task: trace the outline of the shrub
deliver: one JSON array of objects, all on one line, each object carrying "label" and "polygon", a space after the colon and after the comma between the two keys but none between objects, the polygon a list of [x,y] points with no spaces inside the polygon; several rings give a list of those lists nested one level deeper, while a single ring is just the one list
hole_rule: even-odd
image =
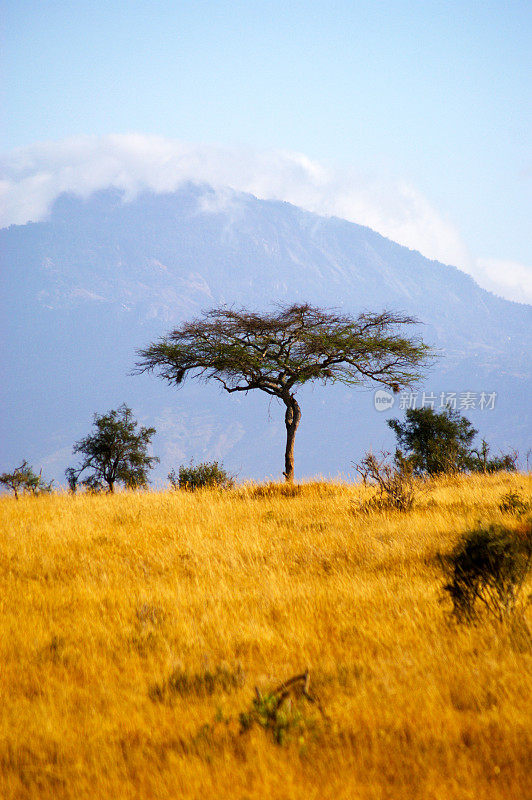
[{"label": "shrub", "polygon": [[300,484],[290,483],[281,483],[269,482],[269,483],[253,486],[249,489],[247,491],[248,496],[252,498],[265,498],[288,497],[290,498],[302,496],[303,492],[303,488]]},{"label": "shrub", "polygon": [[412,462],[404,457],[397,451],[394,463],[388,462],[389,452],[382,452],[380,459],[370,452],[355,467],[361,476],[365,485],[369,484],[375,486],[377,490],[377,494],[369,500],[360,503],[359,510],[367,512],[375,510],[393,509],[401,511],[406,511],[412,508],[415,498],[415,483]]},{"label": "shrub", "polygon": [[507,454],[501,453],[501,455],[490,458],[490,447],[486,441],[482,439],[480,448],[471,450],[472,461],[471,464],[471,470],[476,472],[491,473],[502,471],[514,472],[517,471],[517,466],[519,454],[517,450],[513,450]]},{"label": "shrub", "polygon": [[511,490],[503,496],[499,505],[499,509],[504,513],[510,513],[519,516],[527,512],[531,507],[531,502],[526,500],[515,490]]},{"label": "shrub", "polygon": [[295,676],[268,693],[262,694],[257,688],[250,710],[239,715],[240,727],[242,733],[257,724],[270,734],[278,745],[286,744],[291,739],[297,739],[300,744],[304,744],[306,734],[316,730],[318,720],[314,717],[308,715],[308,703],[313,703],[325,715],[319,704],[308,692],[309,674],[307,672],[301,675]]},{"label": "shrub", "polygon": [[242,732],[249,730],[255,723],[270,733],[277,744],[282,745],[291,737],[295,735],[299,740],[303,736],[307,725],[302,712],[298,707],[293,707],[291,703],[285,703],[279,704],[279,698],[273,694],[267,694],[253,699],[253,705],[250,711],[241,713],[239,718]]},{"label": "shrub", "polygon": [[12,473],[6,473],[0,474],[0,484],[5,486],[13,491],[15,498],[18,499],[19,493],[29,493],[34,495],[51,493],[53,481],[47,483],[42,476],[42,468],[38,474],[34,472],[32,468],[25,459],[20,466],[15,468]]},{"label": "shrub", "polygon": [[175,696],[184,696],[193,695],[201,697],[210,696],[216,693],[223,693],[228,694],[244,686],[246,676],[238,664],[234,669],[224,666],[217,666],[213,671],[209,670],[193,674],[178,668],[162,683],[155,683],[150,687],[149,696],[154,701],[169,702]]},{"label": "shrub", "polygon": [[493,524],[487,527],[480,527],[465,533],[449,556],[441,561],[449,576],[450,581],[443,586],[453,600],[453,613],[459,620],[470,621],[478,617],[480,607],[500,621],[510,616],[516,609],[521,598],[524,583],[530,570],[532,559],[532,526],[529,522],[516,531],[500,525]]},{"label": "shrub", "polygon": [[234,484],[234,478],[230,476],[218,461],[207,462],[195,465],[191,462],[189,466],[180,465],[178,474],[172,469],[168,476],[173,489],[181,489],[192,491],[201,488],[231,488]]}]

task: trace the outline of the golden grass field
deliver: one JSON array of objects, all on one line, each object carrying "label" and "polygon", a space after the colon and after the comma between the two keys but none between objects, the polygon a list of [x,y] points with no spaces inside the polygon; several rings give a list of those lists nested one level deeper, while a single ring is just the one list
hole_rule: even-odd
[{"label": "golden grass field", "polygon": [[[531,476],[502,473],[491,476],[448,478],[429,483],[413,512],[356,513],[357,501],[371,491],[359,485],[308,484],[295,496],[245,486],[228,491],[127,493],[0,500],[0,797],[5,798],[173,798],[259,798],[433,800],[511,800],[532,797],[532,649],[528,641],[491,622],[460,626],[451,619],[437,553],[448,553],[462,532],[480,521],[514,521],[497,510],[501,497],[510,487],[530,496]],[[256,685],[264,692],[308,666],[312,692],[320,703],[298,702],[304,718],[282,746],[259,724],[242,733],[238,715],[251,707]]]}]

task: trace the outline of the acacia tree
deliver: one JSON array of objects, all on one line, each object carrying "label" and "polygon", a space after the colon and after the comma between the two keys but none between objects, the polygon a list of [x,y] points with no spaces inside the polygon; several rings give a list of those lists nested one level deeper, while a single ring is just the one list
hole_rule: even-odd
[{"label": "acacia tree", "polygon": [[73,448],[73,453],[82,453],[84,457],[79,467],[69,467],[65,472],[71,491],[76,491],[81,474],[88,470],[88,474],[80,483],[88,488],[97,491],[107,486],[108,492],[112,493],[117,482],[129,488],[145,487],[147,483],[147,471],[160,459],[147,455],[147,449],[155,432],[154,428],[137,427],[132,411],[127,405],[123,404],[117,409],[101,415],[94,414],[94,432],[77,442]]},{"label": "acacia tree", "polygon": [[280,307],[277,311],[259,314],[241,310],[218,308],[205,312],[201,318],[185,324],[138,352],[141,358],[136,365],[136,373],[155,371],[170,384],[181,385],[186,376],[219,382],[227,392],[247,392],[255,388],[280,399],[285,406],[286,443],[284,477],[291,482],[294,476],[294,439],[301,417],[301,410],[295,396],[297,389],[307,382],[362,384],[373,381],[397,390],[419,378],[418,368],[428,356],[428,347],[419,339],[402,335],[399,330],[417,321],[409,316],[385,311],[379,314],[365,313],[355,318],[335,312],[301,304]]}]

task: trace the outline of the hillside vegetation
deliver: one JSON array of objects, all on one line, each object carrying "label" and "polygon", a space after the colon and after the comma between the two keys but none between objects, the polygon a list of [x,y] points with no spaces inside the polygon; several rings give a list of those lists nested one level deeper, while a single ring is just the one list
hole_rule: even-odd
[{"label": "hillside vegetation", "polygon": [[[511,489],[530,497],[531,476],[499,474],[441,479],[427,484],[412,512],[360,512],[358,503],[372,492],[365,487],[319,483],[295,487],[239,487],[225,491],[59,495],[0,500],[0,796],[4,798],[233,798],[378,799],[401,800],[523,798],[532,795],[532,731],[531,726],[532,644],[525,628],[482,619],[472,626],[453,621],[438,555],[450,552],[461,533],[480,522],[519,523],[498,508],[503,495]],[[309,692],[290,692],[277,714],[272,711],[272,688],[309,668]]]}]

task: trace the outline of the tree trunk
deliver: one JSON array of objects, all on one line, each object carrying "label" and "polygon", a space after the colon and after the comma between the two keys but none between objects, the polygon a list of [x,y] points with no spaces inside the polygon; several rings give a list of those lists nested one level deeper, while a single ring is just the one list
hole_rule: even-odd
[{"label": "tree trunk", "polygon": [[294,478],[294,444],[296,431],[301,417],[301,411],[299,406],[293,395],[289,395],[283,399],[286,405],[285,422],[287,434],[287,438],[285,454],[285,468],[284,475],[287,482],[292,482]]}]

